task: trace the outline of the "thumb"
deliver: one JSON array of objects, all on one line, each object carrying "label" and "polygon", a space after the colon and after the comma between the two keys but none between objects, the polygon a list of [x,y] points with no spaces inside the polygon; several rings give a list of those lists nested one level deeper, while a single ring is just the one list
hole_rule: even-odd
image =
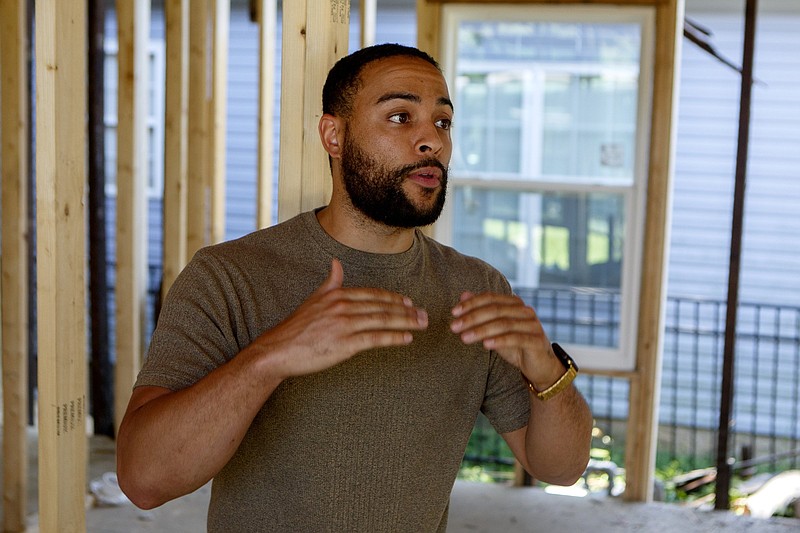
[{"label": "thumb", "polygon": [[331,263],[331,269],[329,274],[327,277],[317,290],[318,293],[323,294],[342,287],[343,281],[343,267],[338,259],[334,258]]}]

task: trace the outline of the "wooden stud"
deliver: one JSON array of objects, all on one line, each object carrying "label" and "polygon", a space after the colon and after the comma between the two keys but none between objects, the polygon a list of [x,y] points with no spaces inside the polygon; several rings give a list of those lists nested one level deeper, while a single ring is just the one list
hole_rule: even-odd
[{"label": "wooden stud", "polygon": [[188,132],[188,171],[187,194],[187,257],[190,258],[200,248],[209,244],[209,208],[208,187],[210,179],[208,146],[209,142],[208,97],[210,90],[207,77],[208,71],[208,49],[209,0],[190,0],[189,45]]},{"label": "wooden stud", "polygon": [[277,0],[258,0],[259,10],[259,48],[260,54],[259,79],[258,158],[257,205],[257,228],[264,228],[270,226],[273,218],[274,144],[273,123],[274,119],[275,75],[275,64],[276,44],[275,39],[277,28]]},{"label": "wooden stud", "polygon": [[349,25],[349,0],[299,0],[283,4],[283,41],[279,199],[279,219],[283,221],[299,213],[325,204],[329,200],[332,187],[327,155],[322,147],[317,133],[318,123],[321,116],[321,93],[327,73],[336,60],[347,53]]},{"label": "wooden stud", "polygon": [[116,248],[117,262],[116,285],[116,354],[115,377],[115,427],[119,429],[140,365],[144,343],[144,311],[146,302],[147,256],[147,199],[146,194],[148,175],[147,135],[148,53],[150,7],[148,2],[120,2],[117,6],[118,32],[118,107]]},{"label": "wooden stud", "polygon": [[163,273],[161,289],[162,300],[174,281],[187,262],[187,232],[188,128],[188,76],[189,32],[189,0],[165,0],[166,34],[165,147],[163,230]]},{"label": "wooden stud", "polygon": [[210,159],[208,168],[210,172],[208,188],[209,192],[209,234],[210,243],[219,243],[225,238],[225,215],[226,147],[227,77],[229,38],[230,0],[211,0],[211,17],[212,35],[210,40],[211,46],[211,93],[209,99],[208,125],[209,139],[208,152]]},{"label": "wooden stud", "polygon": [[25,0],[0,1],[0,141],[0,164],[2,191],[0,258],[2,266],[1,298],[2,334],[3,446],[3,531],[12,532],[24,531],[26,526],[27,492],[27,398],[28,373],[27,350],[28,338],[27,225],[28,215],[28,120],[27,21]]},{"label": "wooden stud", "polygon": [[66,2],[51,0],[37,0],[35,4],[36,64],[36,170],[38,325],[39,503],[39,529],[45,533],[86,531],[85,500],[87,453],[86,422],[86,301],[85,297],[86,233],[84,208],[86,175],[86,71],[87,7],[85,2]]},{"label": "wooden stud", "polygon": [[667,245],[669,241],[670,213],[677,115],[677,103],[684,6],[684,0],[671,0],[659,3],[656,9],[656,24],[651,133],[644,244],[638,326],[636,376],[631,381],[627,430],[626,467],[627,476],[624,497],[625,501],[652,502],[658,422],[657,412],[660,394],[660,379],[666,287]]},{"label": "wooden stud", "polygon": [[441,47],[442,15],[442,6],[435,3],[429,0],[417,0],[417,47],[426,52],[439,61],[445,52]]},{"label": "wooden stud", "polygon": [[360,47],[364,48],[375,44],[376,34],[377,0],[360,0]]},{"label": "wooden stud", "polygon": [[280,118],[279,193],[278,220],[284,221],[299,213],[301,209],[302,183],[300,165],[303,154],[303,120],[304,112],[302,99],[304,87],[306,19],[307,0],[299,0],[284,3],[282,7],[282,49]]}]

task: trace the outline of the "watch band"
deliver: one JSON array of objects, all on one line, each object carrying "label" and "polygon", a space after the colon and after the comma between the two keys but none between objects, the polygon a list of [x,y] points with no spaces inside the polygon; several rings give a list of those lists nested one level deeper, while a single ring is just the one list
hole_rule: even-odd
[{"label": "watch band", "polygon": [[565,366],[566,370],[562,376],[552,385],[543,391],[538,391],[530,381],[523,375],[530,391],[534,394],[542,401],[546,401],[552,398],[567,388],[573,381],[577,375],[578,371],[577,366],[569,355],[557,344],[553,342],[553,349],[559,359]]}]

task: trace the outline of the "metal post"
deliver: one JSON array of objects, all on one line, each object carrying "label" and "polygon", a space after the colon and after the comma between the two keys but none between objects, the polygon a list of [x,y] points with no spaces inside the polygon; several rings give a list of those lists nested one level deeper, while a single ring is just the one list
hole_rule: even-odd
[{"label": "metal post", "polygon": [[745,27],[742,68],[738,144],[736,164],[732,227],[730,253],[725,338],[717,456],[717,474],[715,508],[720,511],[729,509],[729,494],[731,483],[732,461],[729,457],[729,434],[732,418],[732,408],[734,393],[736,327],[742,235],[748,149],[753,68],[757,0],[747,0],[745,8]]}]

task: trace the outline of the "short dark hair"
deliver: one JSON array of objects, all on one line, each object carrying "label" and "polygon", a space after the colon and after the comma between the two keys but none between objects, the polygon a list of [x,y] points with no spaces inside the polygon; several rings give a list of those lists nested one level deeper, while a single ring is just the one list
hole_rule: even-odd
[{"label": "short dark hair", "polygon": [[439,64],[428,54],[414,47],[391,43],[386,43],[363,48],[338,60],[329,72],[322,93],[322,112],[336,116],[349,117],[352,112],[354,98],[360,88],[360,74],[365,66],[375,61],[391,57],[400,56],[416,57],[425,60],[441,71]]}]

